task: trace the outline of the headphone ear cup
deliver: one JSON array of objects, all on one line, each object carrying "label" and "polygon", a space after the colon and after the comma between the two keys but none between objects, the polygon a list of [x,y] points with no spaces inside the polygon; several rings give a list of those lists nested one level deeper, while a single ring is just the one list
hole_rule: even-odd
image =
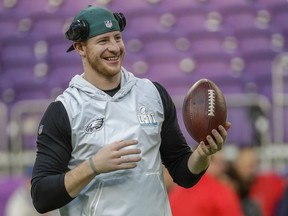
[{"label": "headphone ear cup", "polygon": [[69,28],[66,32],[65,34],[67,39],[70,40],[79,42],[80,41],[85,41],[87,38],[89,34],[89,27],[87,21],[83,20],[76,20],[71,24]]},{"label": "headphone ear cup", "polygon": [[123,13],[119,12],[121,13],[113,13],[113,14],[115,18],[118,22],[120,29],[121,32],[125,29],[126,25],[126,19]]}]

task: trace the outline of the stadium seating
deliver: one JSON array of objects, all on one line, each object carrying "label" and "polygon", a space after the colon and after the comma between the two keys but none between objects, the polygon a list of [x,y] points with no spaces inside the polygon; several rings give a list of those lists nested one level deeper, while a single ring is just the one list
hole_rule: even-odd
[{"label": "stadium seating", "polygon": [[10,17],[2,13],[0,13],[0,25],[2,30],[0,36],[1,42],[5,40],[5,38],[14,37],[12,36],[17,36],[21,33],[20,32],[18,28],[19,24],[19,20],[18,18]]},{"label": "stadium seating", "polygon": [[245,54],[251,52],[255,52],[259,51],[259,52],[263,51],[267,51],[277,49],[273,45],[272,41],[273,37],[273,32],[269,30],[264,29],[250,28],[246,28],[248,29],[238,31],[233,33],[234,37],[238,40],[238,50],[241,54]]},{"label": "stadium seating", "polygon": [[[287,25],[288,4],[285,0],[235,0],[231,1],[223,0],[183,0],[179,1],[171,0],[83,0],[79,1],[69,0],[28,0],[3,0],[0,4],[0,24],[1,28],[0,41],[0,93],[1,103],[7,110],[7,119],[8,123],[12,115],[24,101],[53,100],[59,92],[67,87],[71,78],[76,74],[82,73],[82,67],[80,58],[76,52],[66,53],[67,48],[71,45],[71,41],[66,40],[64,33],[71,22],[75,13],[91,4],[109,8],[117,12],[123,12],[127,19],[127,25],[122,37],[126,46],[126,58],[124,62],[124,66],[139,77],[147,77],[164,85],[175,101],[181,128],[183,124],[181,117],[181,103],[184,95],[194,82],[202,78],[210,79],[220,86],[228,100],[228,119],[234,123],[229,134],[228,143],[252,143],[255,137],[255,129],[253,123],[247,117],[247,111],[251,103],[237,103],[230,98],[241,96],[239,100],[247,95],[247,88],[254,86],[255,93],[259,94],[259,98],[265,98],[266,103],[273,107],[276,100],[272,92],[273,84],[272,76],[275,71],[273,64],[275,58],[288,50],[288,23]],[[33,130],[27,132],[21,131],[13,138],[10,134],[6,134],[8,144],[15,145],[11,140],[17,140],[16,144],[31,150],[35,147]],[[44,110],[44,108],[37,113],[26,113],[22,123],[33,125]],[[288,143],[287,106],[284,106],[284,124],[282,129],[284,135],[283,142]],[[286,74],[284,80],[284,91],[288,94],[288,82]],[[273,110],[269,110],[269,123],[273,126]],[[4,123],[0,128],[1,134],[5,134],[5,128]],[[189,137],[183,128],[185,136]],[[271,134],[272,140],[275,135]]]},{"label": "stadium seating", "polygon": [[[228,146],[259,145],[270,155],[263,154],[261,159],[264,166],[271,167],[277,163],[277,155],[281,155],[281,168],[288,161],[284,151],[275,144],[283,144],[287,147],[288,140],[288,85],[287,60],[277,61],[288,49],[288,2],[283,0],[131,0],[1,0],[0,5],[0,126],[0,215],[4,215],[4,208],[9,196],[22,182],[21,174],[25,166],[32,164],[36,153],[36,135],[40,119],[50,102],[69,85],[70,79],[77,74],[82,74],[82,64],[77,52],[66,53],[67,48],[73,43],[65,38],[64,33],[70,24],[74,14],[91,4],[109,8],[116,12],[124,12],[128,24],[122,33],[126,48],[126,57],[123,63],[124,67],[139,77],[148,78],[163,85],[171,95],[176,107],[179,124],[188,142],[193,148],[197,145],[185,129],[182,117],[182,104],[184,96],[192,85],[201,78],[208,78],[215,82],[224,93],[228,109],[228,121],[233,122],[226,141]],[[265,135],[259,135],[255,119],[251,119],[251,110],[260,108],[265,114],[264,121],[260,122]],[[279,82],[275,82],[275,74],[279,72],[279,67],[284,73],[276,78],[281,80],[283,89],[279,89]],[[12,155],[20,159],[11,161]],[[272,152],[267,146],[275,148]]]},{"label": "stadium seating", "polygon": [[218,10],[222,17],[222,26],[224,31],[227,31],[231,33],[241,30],[249,28],[255,28],[255,26],[257,15],[257,11],[252,7],[246,4],[242,4],[228,5],[224,4],[226,5],[220,6]]},{"label": "stadium seating", "polygon": [[190,49],[191,53],[195,54],[199,54],[212,53],[224,51],[224,49],[223,45],[226,34],[222,34],[224,33],[218,31],[214,32],[213,32],[205,30],[204,31],[190,32],[186,35],[189,40],[191,45]]},{"label": "stadium seating", "polygon": [[41,13],[35,13],[30,15],[29,17],[32,21],[30,30],[29,31],[29,36],[36,38],[33,40],[42,39],[51,36],[62,34],[63,36],[66,29],[65,27],[69,24],[70,24],[71,19],[70,21],[69,17],[62,15],[64,14],[47,13],[43,13],[39,12]]}]

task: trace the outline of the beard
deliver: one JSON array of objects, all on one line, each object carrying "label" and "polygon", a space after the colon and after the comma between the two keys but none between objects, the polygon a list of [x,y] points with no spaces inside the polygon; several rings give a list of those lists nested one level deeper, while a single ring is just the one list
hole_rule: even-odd
[{"label": "beard", "polygon": [[122,52],[119,57],[119,59],[117,63],[113,63],[109,64],[109,62],[107,59],[99,57],[99,56],[92,55],[91,53],[87,53],[87,62],[90,68],[97,73],[104,76],[109,77],[115,76],[117,74],[121,72],[121,69],[122,61],[124,57],[124,53]]}]

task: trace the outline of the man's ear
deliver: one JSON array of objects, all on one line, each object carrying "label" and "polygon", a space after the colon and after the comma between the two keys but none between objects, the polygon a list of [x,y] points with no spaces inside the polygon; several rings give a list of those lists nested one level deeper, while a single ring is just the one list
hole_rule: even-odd
[{"label": "man's ear", "polygon": [[74,49],[80,54],[78,55],[82,56],[86,54],[86,43],[84,42],[75,42],[73,43]]}]

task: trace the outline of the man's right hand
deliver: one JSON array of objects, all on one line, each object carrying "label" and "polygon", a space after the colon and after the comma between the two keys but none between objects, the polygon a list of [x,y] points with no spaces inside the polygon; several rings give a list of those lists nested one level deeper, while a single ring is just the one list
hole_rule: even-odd
[{"label": "man's right hand", "polygon": [[141,151],[139,148],[135,148],[139,141],[135,140],[120,140],[122,141],[117,141],[107,145],[100,149],[92,158],[94,164],[96,168],[97,173],[106,173],[114,171],[119,170],[131,169],[136,167],[138,162],[142,159],[140,155]]}]

